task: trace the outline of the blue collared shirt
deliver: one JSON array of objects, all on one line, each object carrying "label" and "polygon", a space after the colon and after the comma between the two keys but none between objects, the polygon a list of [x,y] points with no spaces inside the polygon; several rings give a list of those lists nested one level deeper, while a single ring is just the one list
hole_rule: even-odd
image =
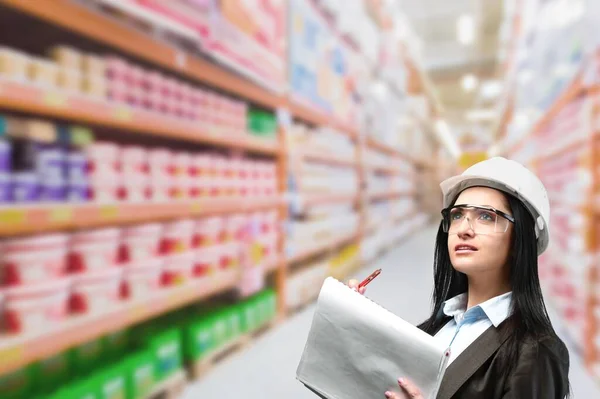
[{"label": "blue collared shirt", "polygon": [[443,345],[451,348],[451,354],[448,365],[452,363],[463,351],[491,326],[498,327],[510,314],[512,291],[490,299],[482,303],[467,310],[467,303],[468,297],[466,292],[446,301],[443,307],[443,313],[453,318],[435,335],[435,339]]}]

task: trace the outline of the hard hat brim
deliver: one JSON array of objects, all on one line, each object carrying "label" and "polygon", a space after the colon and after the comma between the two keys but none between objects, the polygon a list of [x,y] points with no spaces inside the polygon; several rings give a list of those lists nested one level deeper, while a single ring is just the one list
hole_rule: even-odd
[{"label": "hard hat brim", "polygon": [[[486,176],[468,175],[458,175],[445,180],[440,185],[443,195],[443,208],[449,207],[456,199],[461,192],[468,188],[475,187],[484,187],[493,188],[516,197],[526,208],[532,215],[536,228],[538,256],[547,249],[549,241],[548,223],[543,218],[540,211],[528,200],[521,195],[519,187],[512,187],[501,181]],[[538,218],[542,218],[543,222],[542,226],[539,226]]]}]

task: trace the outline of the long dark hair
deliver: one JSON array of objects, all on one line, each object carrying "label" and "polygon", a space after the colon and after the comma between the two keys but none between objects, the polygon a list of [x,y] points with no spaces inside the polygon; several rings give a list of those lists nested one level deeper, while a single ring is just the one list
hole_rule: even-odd
[{"label": "long dark hair", "polygon": [[[508,329],[509,333],[506,358],[501,361],[507,366],[503,368],[506,373],[510,372],[511,365],[515,364],[519,354],[519,344],[526,338],[532,338],[537,340],[547,337],[557,337],[550,320],[543,298],[538,273],[538,260],[534,220],[521,201],[509,194],[505,194],[509,206],[516,221],[513,232],[509,262],[510,266],[510,283],[512,290],[512,315],[506,322],[511,323]],[[440,317],[440,312],[445,301],[468,290],[468,280],[466,275],[454,269],[451,263],[448,248],[448,234],[443,231],[442,224],[440,224],[435,245],[434,272],[433,311],[430,317],[418,327],[425,331],[432,334],[440,329],[447,319]]]}]

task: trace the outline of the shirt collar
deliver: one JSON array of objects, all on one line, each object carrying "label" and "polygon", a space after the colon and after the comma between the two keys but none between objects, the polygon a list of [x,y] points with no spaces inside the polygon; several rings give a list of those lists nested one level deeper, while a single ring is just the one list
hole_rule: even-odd
[{"label": "shirt collar", "polygon": [[509,292],[490,299],[466,311],[468,297],[467,293],[460,294],[444,302],[443,309],[443,313],[447,316],[453,317],[458,322],[462,320],[465,313],[479,313],[483,312],[487,318],[491,321],[494,326],[497,327],[510,315],[512,292]]}]

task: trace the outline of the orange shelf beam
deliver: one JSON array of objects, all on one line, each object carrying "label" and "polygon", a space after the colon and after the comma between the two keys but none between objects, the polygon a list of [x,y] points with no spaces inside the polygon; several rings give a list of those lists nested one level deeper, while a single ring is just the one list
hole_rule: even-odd
[{"label": "orange shelf beam", "polygon": [[354,140],[358,138],[358,130],[342,122],[338,121],[332,116],[315,108],[305,105],[291,99],[287,104],[290,111],[295,117],[303,121],[319,126],[329,126],[347,135]]},{"label": "orange shelf beam", "polygon": [[371,201],[384,200],[390,200],[405,196],[409,196],[414,195],[414,192],[410,191],[411,192],[403,191],[388,191],[390,192],[386,192],[369,194],[369,200]]},{"label": "orange shelf beam", "polygon": [[155,40],[151,36],[128,27],[97,12],[69,0],[38,1],[0,0],[1,3],[16,10],[56,25],[127,53],[134,56],[170,70],[175,73],[234,94],[266,107],[275,108],[285,103],[284,97],[268,91],[215,64]]},{"label": "orange shelf beam", "polygon": [[179,287],[162,289],[154,296],[149,299],[123,302],[121,306],[107,313],[95,315],[74,316],[58,327],[45,329],[34,334],[11,337],[0,337],[0,375],[11,372],[38,360],[50,357],[74,346],[85,343],[109,333],[114,332],[187,305],[207,298],[213,295],[233,289],[238,281],[238,271],[224,273],[216,278],[201,280]]},{"label": "orange shelf beam", "polygon": [[299,252],[287,258],[288,265],[294,263],[298,263],[308,259],[314,256],[334,249],[340,246],[359,239],[359,234],[354,233],[335,238],[317,246]]},{"label": "orange shelf beam", "polygon": [[351,158],[343,157],[339,157],[334,154],[329,153],[329,154],[316,150],[304,150],[302,155],[305,160],[317,162],[335,166],[354,167],[354,168],[358,167],[355,157]]},{"label": "orange shelf beam", "polygon": [[581,80],[581,76],[577,76],[573,82],[556,100],[541,119],[534,125],[530,132],[526,134],[508,150],[508,154],[513,154],[522,148],[529,137],[535,134],[545,127],[565,106],[579,96],[585,93],[587,89],[583,84]]},{"label": "orange shelf beam", "polygon": [[257,138],[249,134],[231,135],[226,135],[199,128],[197,122],[180,120],[144,110],[132,108],[124,105],[98,101],[90,99],[84,96],[68,95],[57,91],[40,89],[36,87],[7,81],[0,81],[0,108],[16,111],[25,112],[48,117],[57,118],[79,123],[89,123],[100,126],[126,130],[140,134],[157,136],[183,140],[229,148],[236,148],[263,154],[274,155],[278,153],[278,146],[276,142]]},{"label": "orange shelf beam", "polygon": [[218,198],[212,199],[186,200],[164,203],[126,203],[105,205],[99,204],[65,205],[13,206],[0,209],[0,237],[4,237],[61,230],[83,229],[111,225],[121,225],[173,219],[184,217],[231,213],[236,212],[248,212],[266,209],[275,209],[284,203],[282,198],[262,199]]}]

